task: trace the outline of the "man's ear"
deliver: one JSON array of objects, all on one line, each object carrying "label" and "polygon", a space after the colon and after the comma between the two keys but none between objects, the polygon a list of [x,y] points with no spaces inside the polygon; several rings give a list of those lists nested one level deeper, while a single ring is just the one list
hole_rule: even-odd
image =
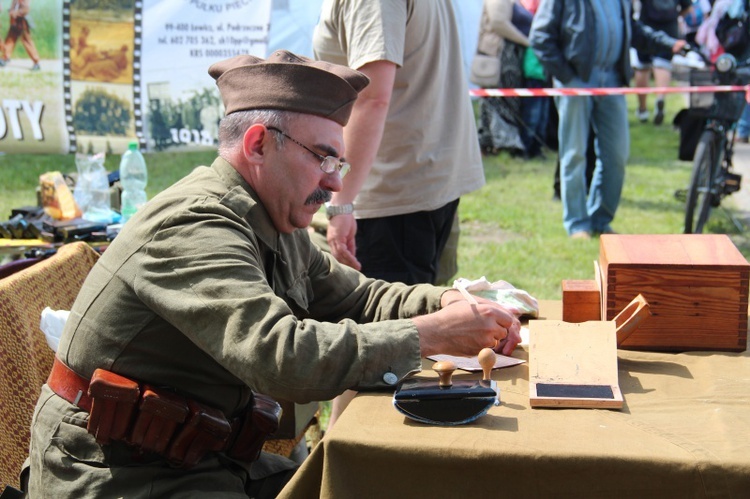
[{"label": "man's ear", "polygon": [[265,126],[261,124],[254,124],[247,129],[243,137],[243,152],[247,159],[255,163],[263,161],[264,153],[264,145],[270,136],[269,132]]}]

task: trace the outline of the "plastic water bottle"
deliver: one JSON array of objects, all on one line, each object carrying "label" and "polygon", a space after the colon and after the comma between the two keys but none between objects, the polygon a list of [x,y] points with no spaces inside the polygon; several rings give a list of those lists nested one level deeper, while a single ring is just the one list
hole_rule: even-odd
[{"label": "plastic water bottle", "polygon": [[146,164],[143,156],[139,150],[137,142],[130,142],[128,149],[122,156],[119,169],[120,175],[120,181],[123,189],[121,197],[121,207],[122,223],[127,222],[138,209],[146,203],[147,199],[145,188],[147,184],[148,176]]}]

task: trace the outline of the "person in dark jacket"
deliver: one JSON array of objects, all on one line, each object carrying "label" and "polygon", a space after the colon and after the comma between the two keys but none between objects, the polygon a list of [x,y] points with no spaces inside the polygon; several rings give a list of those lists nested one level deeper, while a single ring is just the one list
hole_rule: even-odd
[{"label": "person in dark jacket", "polygon": [[[692,0],[640,0],[640,6],[639,21],[655,30],[662,31],[675,38],[679,37],[678,17],[685,16],[693,10]],[[637,50],[637,61],[635,65],[634,85],[638,87],[648,87],[651,74],[653,73],[655,87],[668,87],[671,79],[671,65],[672,53],[670,49],[653,54]],[[639,106],[637,110],[637,117],[640,122],[647,122],[650,116],[647,107],[648,94],[638,94]],[[654,113],[654,125],[661,125],[664,120],[664,94],[657,94]]]},{"label": "person in dark jacket", "polygon": [[[606,1],[600,0],[542,0],[534,18],[530,35],[531,45],[548,73],[552,75],[554,86],[560,88],[626,87],[632,76],[629,49],[631,45],[652,53],[661,50],[680,51],[685,44],[684,40],[677,40],[664,33],[656,32],[632,19],[631,0]],[[564,227],[571,238],[588,239],[594,234],[614,232],[611,225],[620,200],[629,150],[629,135],[626,99],[624,95],[604,95],[600,96],[564,96],[555,98],[559,116],[558,130]],[[585,174],[587,144],[591,125],[596,134],[595,146],[597,162],[588,195]]]}]

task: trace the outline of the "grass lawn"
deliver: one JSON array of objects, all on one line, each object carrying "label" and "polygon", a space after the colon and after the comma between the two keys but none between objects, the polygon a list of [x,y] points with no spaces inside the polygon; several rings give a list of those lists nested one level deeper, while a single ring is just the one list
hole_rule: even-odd
[{"label": "grass lawn", "polygon": [[[560,299],[562,279],[593,279],[593,262],[598,258],[599,240],[569,240],[562,226],[560,202],[552,199],[552,185],[556,159],[556,151],[546,151],[546,158],[527,161],[510,157],[507,153],[485,158],[486,186],[462,198],[459,210],[462,231],[459,246],[459,276],[470,278],[485,276],[491,280],[503,279],[541,299]],[[671,126],[671,119],[684,105],[684,96],[670,93],[667,100],[667,118],[662,126],[638,123],[634,118],[635,96],[628,96],[630,112],[631,152],[622,200],[613,227],[620,233],[680,233],[682,229],[684,203],[675,198],[674,191],[687,186],[692,164],[676,159],[680,133]],[[75,157],[71,155],[20,155],[0,155],[0,219],[8,218],[12,207],[36,204],[35,188],[40,174],[47,171],[75,172]],[[149,174],[148,194],[150,198],[200,164],[210,164],[214,156],[212,151],[195,152],[145,153]],[[750,244],[745,235],[737,231],[721,210],[714,210],[708,231],[729,234],[746,257],[750,256]],[[119,166],[119,155],[108,156],[105,165],[110,172]]]},{"label": "grass lawn", "polygon": [[[460,212],[462,233],[459,245],[459,275],[472,279],[484,275],[490,280],[503,279],[541,299],[560,299],[562,279],[594,279],[593,261],[598,259],[599,241],[595,238],[589,241],[568,239],[562,225],[562,208],[560,202],[552,200],[556,152],[550,151],[545,159],[528,161],[513,158],[506,154],[485,159],[486,187],[461,199]],[[630,115],[631,151],[622,199],[613,226],[617,232],[630,234],[666,234],[683,232],[684,203],[674,197],[675,190],[687,188],[692,167],[691,163],[678,160],[679,131],[671,125],[672,117],[685,106],[683,94],[669,94],[667,101],[667,117],[663,125],[657,127],[650,123],[641,124],[635,120],[636,96],[628,96]],[[707,232],[728,233],[746,257],[750,256],[750,247],[746,236],[738,232],[721,210],[714,210]]]}]

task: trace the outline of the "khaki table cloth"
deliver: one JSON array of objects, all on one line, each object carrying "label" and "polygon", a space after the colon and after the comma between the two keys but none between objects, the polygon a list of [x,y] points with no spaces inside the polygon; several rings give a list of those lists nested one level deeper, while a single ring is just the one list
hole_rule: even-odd
[{"label": "khaki table cloth", "polygon": [[[528,364],[492,371],[500,388],[502,403],[472,424],[450,427],[425,425],[408,420],[392,406],[392,393],[362,393],[355,398],[334,427],[314,450],[280,496],[285,498],[448,497],[650,497],[659,498],[750,497],[750,353],[696,352],[676,354],[618,350],[619,383],[626,402],[622,410],[590,409],[531,409],[529,403]],[[560,302],[543,302],[540,308],[547,318],[560,318]],[[482,375],[456,371],[454,377],[479,379]],[[513,355],[528,360],[528,352],[520,348]],[[425,361],[428,370],[433,362]]]}]

